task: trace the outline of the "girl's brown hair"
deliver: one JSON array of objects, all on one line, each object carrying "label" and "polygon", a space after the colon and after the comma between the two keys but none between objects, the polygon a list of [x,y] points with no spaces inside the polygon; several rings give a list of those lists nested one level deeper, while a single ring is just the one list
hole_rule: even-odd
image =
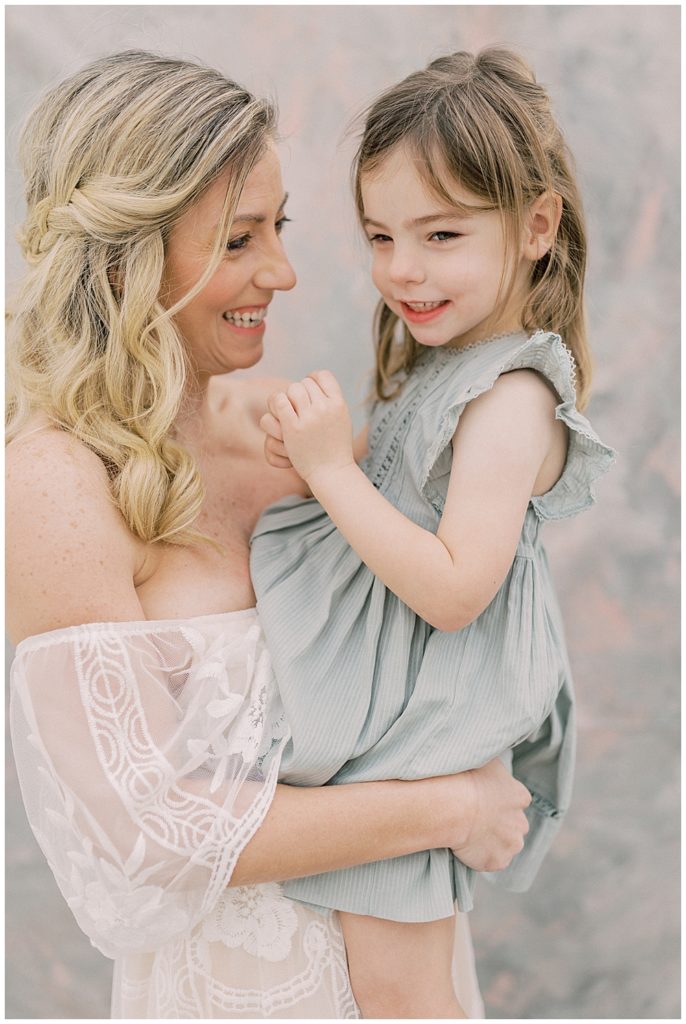
[{"label": "girl's brown hair", "polygon": [[[577,363],[577,399],[580,409],[587,403],[591,371],[584,312],[583,289],[586,261],[586,235],[581,201],[570,154],[552,115],[549,96],[524,60],[507,49],[492,47],[475,54],[459,52],[437,59],[383,93],[367,111],[361,141],[353,167],[355,197],[360,219],[364,216],[361,188],[361,177],[377,169],[393,149],[401,144],[408,148],[426,184],[442,201],[457,205],[450,193],[450,180],[455,181],[503,216],[507,251],[512,252],[521,233],[529,205],[544,192],[557,193],[562,199],[562,218],[551,249],[534,264],[528,294],[522,314],[522,326],[527,330],[543,329],[562,333]],[[405,327],[398,338],[398,318],[381,299],[374,322],[377,349],[376,392],[380,399],[392,398],[402,386],[396,373],[410,371],[421,348]],[[502,299],[503,306],[511,295],[512,279]]]}]

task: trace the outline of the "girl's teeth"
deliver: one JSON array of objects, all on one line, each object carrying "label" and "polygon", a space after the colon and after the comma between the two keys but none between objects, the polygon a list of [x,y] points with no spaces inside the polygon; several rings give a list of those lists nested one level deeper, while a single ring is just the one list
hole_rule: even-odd
[{"label": "girl's teeth", "polygon": [[444,303],[445,299],[433,302],[414,302],[412,303],[408,302],[405,304],[415,311],[425,311],[436,308]]}]

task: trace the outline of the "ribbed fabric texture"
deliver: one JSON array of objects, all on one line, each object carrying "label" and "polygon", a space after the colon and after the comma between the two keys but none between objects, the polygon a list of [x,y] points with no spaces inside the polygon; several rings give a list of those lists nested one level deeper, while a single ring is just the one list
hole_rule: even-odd
[{"label": "ribbed fabric texture", "polygon": [[[558,335],[540,331],[530,337],[519,333],[464,349],[425,349],[397,399],[376,405],[371,416],[365,474],[393,505],[419,525],[436,533],[446,498],[452,458],[451,439],[465,404],[491,387],[500,374],[518,368],[533,368],[550,380],[560,399],[556,414],[569,428],[568,456],[562,476],[548,494],[531,500],[512,567],[490,606],[468,626],[450,634],[432,628],[384,586],[352,550],[317,501],[288,498],[267,509],[252,538],[251,570],[262,621],[292,736],[284,755],[280,779],[286,783],[306,786],[396,778],[409,779],[446,774],[480,766],[498,754],[511,758],[512,771],[533,793],[526,846],[507,871],[490,876],[514,891],[528,888],[568,807],[572,784],[575,740],[572,680],[560,615],[540,537],[541,522],[573,515],[593,502],[592,481],[606,470],[615,457],[575,407],[574,362]],[[447,850],[434,850],[285,883],[289,895],[316,905],[396,920],[419,921],[450,916],[456,899],[462,911],[473,906],[474,874]]]}]

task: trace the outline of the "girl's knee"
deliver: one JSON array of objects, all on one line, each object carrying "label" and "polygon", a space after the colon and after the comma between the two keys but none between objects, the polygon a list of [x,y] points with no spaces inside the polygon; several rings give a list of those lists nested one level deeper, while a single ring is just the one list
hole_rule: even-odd
[{"label": "girl's knee", "polygon": [[340,914],[346,944],[352,989],[363,1017],[370,1018],[394,1018],[462,1016],[454,992],[451,973],[452,948],[454,933],[454,918],[422,923],[402,923],[348,914]]}]

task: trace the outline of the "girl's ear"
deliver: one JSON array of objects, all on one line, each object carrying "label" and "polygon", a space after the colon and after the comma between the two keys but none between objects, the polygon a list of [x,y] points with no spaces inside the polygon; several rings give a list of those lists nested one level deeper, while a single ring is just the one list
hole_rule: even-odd
[{"label": "girl's ear", "polygon": [[527,211],[524,235],[523,256],[533,262],[537,261],[549,251],[555,238],[560,223],[562,212],[562,197],[556,192],[549,191],[542,194],[534,200]]}]

